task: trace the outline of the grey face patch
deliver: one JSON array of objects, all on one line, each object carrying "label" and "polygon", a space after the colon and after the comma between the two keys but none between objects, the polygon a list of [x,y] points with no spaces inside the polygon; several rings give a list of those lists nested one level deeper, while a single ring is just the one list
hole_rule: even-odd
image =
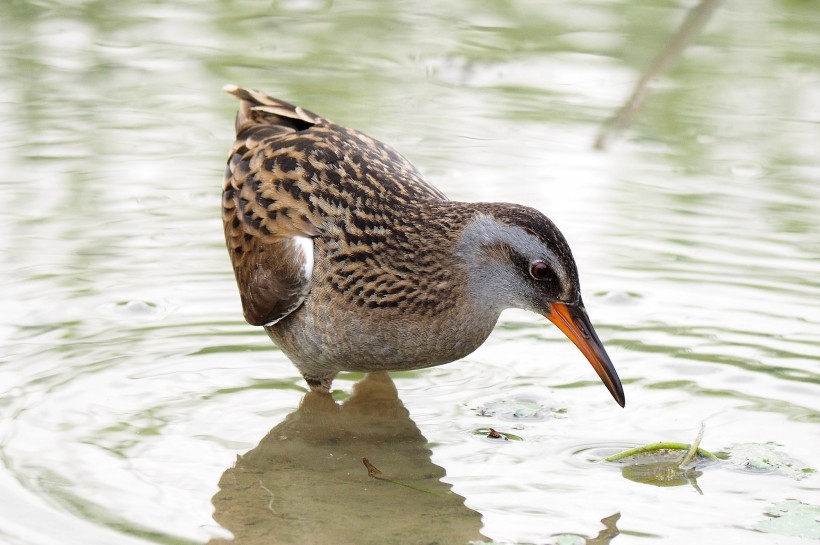
[{"label": "grey face patch", "polygon": [[528,275],[531,264],[535,261],[543,261],[554,271],[558,281],[558,294],[561,299],[572,298],[574,290],[571,274],[566,268],[560,256],[535,235],[520,227],[503,222],[489,215],[482,214],[475,217],[465,228],[458,245],[458,253],[468,267],[470,288],[476,298],[494,307],[507,308],[513,307],[543,312],[543,308],[535,308],[543,296],[537,292],[534,282],[522,281],[522,275]]}]

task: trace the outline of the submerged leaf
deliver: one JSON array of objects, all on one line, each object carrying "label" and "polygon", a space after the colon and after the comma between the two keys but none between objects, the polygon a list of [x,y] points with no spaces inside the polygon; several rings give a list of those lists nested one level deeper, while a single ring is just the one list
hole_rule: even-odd
[{"label": "submerged leaf", "polygon": [[692,445],[680,443],[664,442],[641,446],[607,457],[605,461],[618,463],[622,466],[622,474],[625,478],[633,481],[662,487],[679,486],[689,484],[702,494],[701,490],[697,483],[697,478],[701,476],[702,472],[695,469],[699,463],[718,461],[717,457],[711,453],[698,447],[702,434],[702,427],[698,437]]},{"label": "submerged leaf", "polygon": [[625,466],[622,470],[622,475],[626,478],[635,482],[664,487],[679,486],[689,484],[696,486],[696,479],[702,475],[702,471],[696,471],[692,469],[681,469],[677,461],[666,462],[660,461],[658,462],[643,463]]}]

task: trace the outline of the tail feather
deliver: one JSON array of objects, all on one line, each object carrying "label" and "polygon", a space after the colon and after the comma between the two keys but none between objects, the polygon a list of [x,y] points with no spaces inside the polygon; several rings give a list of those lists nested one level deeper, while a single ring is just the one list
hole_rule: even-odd
[{"label": "tail feather", "polygon": [[251,127],[261,125],[278,126],[286,131],[303,130],[320,123],[327,121],[314,113],[284,101],[272,97],[261,91],[242,88],[235,85],[227,85],[223,87],[223,91],[236,97],[241,101],[236,120],[236,129],[237,135]]}]

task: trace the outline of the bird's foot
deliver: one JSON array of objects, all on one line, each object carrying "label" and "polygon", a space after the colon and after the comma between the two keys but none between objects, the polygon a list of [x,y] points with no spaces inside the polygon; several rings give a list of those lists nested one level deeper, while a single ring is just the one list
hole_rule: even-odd
[{"label": "bird's foot", "polygon": [[335,375],[320,377],[316,377],[305,375],[303,375],[311,391],[316,393],[329,394],[331,385]]}]

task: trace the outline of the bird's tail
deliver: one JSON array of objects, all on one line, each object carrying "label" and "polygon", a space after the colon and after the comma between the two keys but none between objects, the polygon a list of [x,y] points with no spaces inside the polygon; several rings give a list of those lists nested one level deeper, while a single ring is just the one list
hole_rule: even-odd
[{"label": "bird's tail", "polygon": [[235,85],[225,85],[222,90],[240,99],[240,107],[236,119],[236,131],[238,135],[249,128],[261,125],[276,127],[283,132],[288,132],[304,130],[325,120],[312,112],[270,96],[261,91],[242,88]]}]

